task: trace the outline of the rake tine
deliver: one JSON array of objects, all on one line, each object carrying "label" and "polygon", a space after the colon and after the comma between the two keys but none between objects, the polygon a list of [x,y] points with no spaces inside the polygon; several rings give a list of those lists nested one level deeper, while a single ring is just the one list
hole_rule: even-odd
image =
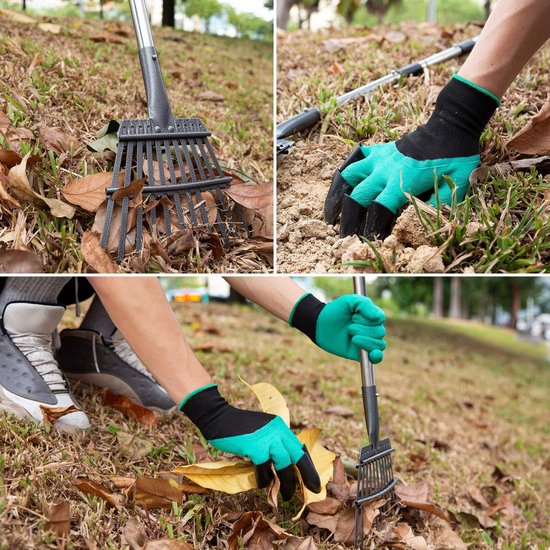
[{"label": "rake tine", "polygon": [[223,176],[224,174],[222,169],[217,158],[209,141],[205,139],[205,144],[207,148],[211,158],[213,159],[214,163],[215,166],[219,176]]},{"label": "rake tine", "polygon": [[[107,248],[110,232],[114,207],[114,201],[111,195],[107,202],[105,221],[101,237],[100,244],[101,248]],[[122,157],[125,149],[124,145],[117,147],[116,154],[111,187],[116,189],[118,186],[118,179],[122,162]]]},{"label": "rake tine", "polygon": [[[121,207],[121,220],[119,238],[119,243],[117,261],[121,262],[124,257],[125,253],[126,235],[128,223],[129,205],[129,197],[127,194],[123,199]],[[124,189],[130,184],[132,177],[132,166],[134,142],[130,141],[128,144],[128,149],[126,158],[124,180]]]},{"label": "rake tine", "polygon": [[[162,150],[160,143],[155,141],[155,146],[157,157],[157,162],[159,169],[159,177],[160,185],[162,186],[166,185],[166,179],[164,169],[163,157]],[[171,234],[171,229],[170,212],[167,204],[163,204],[163,213],[165,229],[165,234],[170,237]],[[162,194],[162,198],[167,198],[167,194]],[[168,157],[168,152],[166,152],[166,156]]]},{"label": "rake tine", "polygon": [[199,212],[200,212],[203,223],[206,227],[207,231],[211,231],[212,229],[208,218],[208,214],[205,207],[205,201],[200,190],[195,191],[195,195],[199,208]]},{"label": "rake tine", "polygon": [[190,140],[189,138],[189,143],[191,152],[195,161],[195,164],[199,171],[200,177],[203,179],[207,179],[206,175],[203,168],[200,156],[198,155],[195,146],[196,148],[196,142],[197,140],[191,138]]},{"label": "rake tine", "polygon": [[[136,213],[136,251],[140,251],[142,247],[143,243],[143,205],[140,204],[137,208]],[[137,145],[137,165],[136,169],[137,173],[137,178],[138,180],[143,178],[143,142],[138,140]]]}]

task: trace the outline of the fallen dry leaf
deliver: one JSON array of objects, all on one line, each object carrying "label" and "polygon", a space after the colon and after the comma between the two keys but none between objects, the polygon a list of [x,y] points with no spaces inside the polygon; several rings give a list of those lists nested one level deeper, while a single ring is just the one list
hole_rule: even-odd
[{"label": "fallen dry leaf", "polygon": [[8,179],[10,187],[17,198],[35,205],[46,204],[50,209],[53,216],[71,218],[74,216],[75,210],[72,206],[57,199],[47,198],[34,191],[27,176],[27,163],[29,162],[30,152],[21,160],[21,163],[11,169],[8,174]]},{"label": "fallen dry leaf", "polygon": [[67,407],[48,407],[43,405],[39,405],[41,411],[43,415],[43,423],[46,425],[52,425],[55,421],[64,416],[71,413],[80,411],[74,404]]},{"label": "fallen dry leaf", "polygon": [[68,535],[70,531],[70,501],[64,500],[51,506],[46,514],[47,520],[46,525],[46,529],[53,532],[60,537],[64,537]]},{"label": "fallen dry leaf", "polygon": [[354,540],[355,516],[355,509],[345,509],[338,517],[336,528],[334,532],[334,538],[335,542],[339,542],[345,545],[352,545]]},{"label": "fallen dry leaf", "polygon": [[102,31],[104,32],[99,32],[88,35],[88,39],[94,42],[99,43],[106,42],[118,44],[125,44],[126,40],[118,34],[110,33],[112,32]]},{"label": "fallen dry leaf", "polygon": [[320,528],[329,530],[332,533],[334,533],[337,527],[339,516],[338,514],[328,515],[320,514],[311,512],[306,516],[306,520],[309,524]]},{"label": "fallen dry leaf", "polygon": [[139,438],[136,434],[132,434],[121,431],[118,431],[116,435],[117,441],[123,456],[127,456],[131,460],[138,460],[148,455],[154,447],[150,440]]},{"label": "fallen dry leaf", "polygon": [[84,234],[81,241],[81,250],[85,261],[98,273],[116,273],[118,270],[114,261],[100,245],[100,238],[98,234],[91,231],[92,230],[87,230]]},{"label": "fallen dry leaf", "polygon": [[304,539],[297,537],[291,536],[281,545],[276,546],[281,550],[318,550],[318,547],[311,536]]},{"label": "fallen dry leaf", "polygon": [[122,539],[129,545],[132,550],[143,550],[148,538],[146,532],[145,528],[140,522],[133,518],[130,518],[125,524],[122,530]]},{"label": "fallen dry leaf", "polygon": [[398,484],[395,488],[395,494],[401,501],[406,506],[426,512],[439,517],[445,521],[450,522],[450,518],[448,513],[436,504],[429,501],[429,489],[427,483],[422,483],[414,485],[406,486],[402,484]]},{"label": "fallen dry leaf", "polygon": [[74,152],[79,146],[78,140],[73,136],[61,128],[55,127],[41,127],[39,130],[39,134],[41,141],[45,144],[47,148],[52,150],[57,154]]},{"label": "fallen dry leaf", "polygon": [[[93,174],[80,178],[68,181],[61,191],[66,200],[72,204],[79,206],[89,212],[97,212],[100,206],[106,199],[106,195],[105,190],[112,185],[113,172],[106,172]],[[121,172],[121,177],[123,177],[124,172]]]},{"label": "fallen dry leaf", "polygon": [[292,534],[276,525],[266,520],[261,512],[244,512],[235,522],[232,527],[232,532],[228,540],[228,546],[229,550],[237,550],[243,546],[249,548],[256,550],[272,550],[274,547],[274,542],[287,539]]},{"label": "fallen dry leaf", "polygon": [[196,483],[202,487],[231,494],[235,494],[257,488],[257,486],[254,469],[250,462],[240,461],[226,461],[224,462],[209,462],[180,466],[172,470],[172,473],[182,475]]},{"label": "fallen dry leaf", "polygon": [[5,134],[11,124],[11,122],[7,116],[4,112],[0,111],[0,133]]},{"label": "fallen dry leaf", "polygon": [[173,502],[181,504],[183,500],[183,493],[177,481],[173,479],[156,478],[138,477],[132,489],[132,498],[135,503],[148,509],[157,508],[171,508]]},{"label": "fallen dry leaf", "polygon": [[225,100],[224,96],[218,93],[211,91],[205,91],[200,93],[197,97],[197,99],[204,101],[218,102],[222,102]]},{"label": "fallen dry leaf", "polygon": [[313,513],[325,515],[333,515],[340,511],[343,505],[342,501],[332,497],[328,497],[322,501],[312,503],[308,505],[308,510]]},{"label": "fallen dry leaf", "polygon": [[70,482],[79,490],[84,493],[96,496],[103,499],[115,508],[119,510],[122,509],[121,499],[120,495],[116,495],[110,492],[103,484],[84,478],[76,478]]},{"label": "fallen dry leaf", "polygon": [[39,273],[43,272],[43,267],[42,262],[38,256],[32,252],[20,250],[0,250],[0,273]]},{"label": "fallen dry leaf", "polygon": [[301,516],[308,504],[324,500],[327,495],[326,487],[333,474],[333,463],[336,457],[334,453],[324,448],[319,440],[320,430],[316,429],[309,429],[303,431],[297,436],[300,441],[305,444],[310,454],[321,481],[321,491],[317,494],[310,491],[304,486],[300,476],[299,481],[303,496],[303,505],[299,512],[294,516],[293,521],[297,521]]},{"label": "fallen dry leaf", "polygon": [[353,410],[351,408],[344,406],[340,406],[336,405],[338,406],[333,406],[328,408],[326,411],[327,414],[340,416],[344,418],[347,418],[353,416],[354,414]]},{"label": "fallen dry leaf", "polygon": [[56,24],[46,23],[39,23],[38,28],[45,32],[48,32],[54,34],[59,34],[61,30],[61,26]]},{"label": "fallen dry leaf", "polygon": [[141,426],[151,427],[157,425],[157,418],[151,410],[131,401],[129,397],[125,395],[119,395],[112,393],[108,388],[105,392],[103,404],[109,406],[118,410],[127,416],[136,420]]},{"label": "fallen dry leaf", "polygon": [[542,108],[534,117],[530,119],[526,126],[514,135],[509,141],[507,145],[516,151],[524,154],[537,155],[546,154],[550,153],[550,95],[546,103]]},{"label": "fallen dry leaf", "polygon": [[231,197],[236,203],[248,208],[256,210],[260,210],[273,207],[273,185],[271,184],[233,184],[227,189],[225,189],[225,193]]},{"label": "fallen dry leaf", "polygon": [[4,149],[0,149],[0,163],[1,163],[10,169],[16,166],[22,162],[22,158],[17,152],[13,151],[9,151]]},{"label": "fallen dry leaf", "polygon": [[[110,224],[110,232],[107,244],[107,251],[112,253],[118,251],[122,219],[122,207],[115,202]],[[136,234],[135,228],[136,222],[136,208],[130,204],[127,221],[125,245],[125,253],[133,250],[135,246]],[[107,207],[107,202],[105,201],[98,208],[91,231],[99,235],[102,234],[106,219]]]},{"label": "fallen dry leaf", "polygon": [[195,550],[195,547],[183,541],[167,538],[151,540],[146,543],[146,544],[143,550]]}]

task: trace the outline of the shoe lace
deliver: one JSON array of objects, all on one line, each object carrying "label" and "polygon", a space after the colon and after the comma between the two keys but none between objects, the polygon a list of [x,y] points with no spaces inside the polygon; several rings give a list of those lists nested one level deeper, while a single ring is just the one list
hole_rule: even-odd
[{"label": "shoe lace", "polygon": [[54,394],[68,393],[68,383],[61,372],[53,354],[51,335],[32,333],[9,333],[11,340],[18,348],[40,375]]},{"label": "shoe lace", "polygon": [[155,379],[138,357],[120,332],[121,331],[116,330],[111,339],[110,344],[113,350],[118,356],[122,360],[138,371],[146,376],[151,380],[156,383]]}]

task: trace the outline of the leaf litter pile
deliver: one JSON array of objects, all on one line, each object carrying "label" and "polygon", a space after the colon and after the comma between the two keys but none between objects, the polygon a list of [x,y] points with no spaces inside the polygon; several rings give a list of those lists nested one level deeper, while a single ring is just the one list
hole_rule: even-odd
[{"label": "leaf litter pile", "polygon": [[[75,387],[76,395],[92,421],[90,433],[64,436],[5,416],[0,417],[0,548],[106,548],[155,549],[225,548],[331,550],[349,547],[352,540],[357,452],[366,441],[360,394],[360,375],[356,364],[326,354],[301,335],[265,313],[249,307],[211,304],[190,309],[188,305],[175,305],[175,312],[191,345],[234,405],[279,413],[308,445],[327,491],[319,497],[301,491],[289,502],[278,501],[276,485],[265,491],[256,490],[252,466],[238,457],[225,456],[208,446],[182,414],[158,415],[113,394]],[[550,382],[544,348],[518,346],[512,337],[499,348],[479,334],[467,337],[458,325],[412,320],[390,320],[387,357],[377,369],[382,437],[391,437],[398,487],[396,500],[383,515],[378,501],[365,508],[366,548],[438,549],[545,548],[550,544],[547,523],[550,446],[547,435],[547,398]],[[76,325],[73,307],[64,319],[68,326]]]},{"label": "leaf litter pile", "polygon": [[[403,211],[390,236],[382,242],[366,242],[356,236],[339,239],[338,228],[326,224],[323,219],[323,204],[334,173],[358,141],[368,145],[396,140],[429,118],[438,93],[465,59],[457,58],[426,69],[423,75],[402,80],[394,85],[381,87],[370,95],[325,113],[321,124],[299,136],[289,156],[278,156],[278,263],[281,272],[351,272],[357,270],[372,272],[537,272],[550,270],[550,179],[550,107],[548,66],[550,46],[546,45],[537,53],[504,96],[502,103],[482,137],[482,167],[473,174],[467,201],[437,210],[417,200]],[[303,32],[281,33],[278,38],[278,123],[312,106],[320,106],[331,99],[414,61],[419,60],[478,34],[481,30],[478,24],[446,26],[404,24],[389,27],[332,29],[313,33]]]},{"label": "leaf litter pile", "polygon": [[[234,180],[225,197],[241,231],[231,234],[228,247],[215,231],[180,229],[173,205],[169,205],[172,234],[166,237],[162,224],[144,231],[142,252],[129,256],[119,265],[113,260],[120,236],[112,230],[107,254],[98,245],[105,218],[105,189],[111,186],[113,163],[117,145],[118,119],[147,119],[147,109],[132,24],[108,23],[61,19],[59,25],[4,10],[0,11],[0,245],[0,272],[94,272],[266,272],[273,268],[272,112],[268,107],[272,102],[272,58],[271,45],[240,40],[161,29],[154,29],[172,109],[177,117],[200,118],[212,133],[210,140],[224,172]],[[148,211],[164,207],[141,197],[144,180],[135,174],[151,172],[172,184],[166,158],[145,164],[140,171],[133,171],[126,253],[135,245],[135,210],[141,205]],[[210,193],[203,193],[202,200],[185,203],[184,217],[205,212],[209,223],[217,217],[216,201]],[[113,229],[120,224],[120,206],[116,206]]]}]

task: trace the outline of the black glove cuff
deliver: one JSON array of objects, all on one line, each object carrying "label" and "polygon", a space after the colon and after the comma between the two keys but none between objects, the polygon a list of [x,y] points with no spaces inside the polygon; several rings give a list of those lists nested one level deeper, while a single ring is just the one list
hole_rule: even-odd
[{"label": "black glove cuff", "polygon": [[251,433],[260,429],[276,416],[270,414],[243,410],[232,406],[220,395],[217,386],[210,386],[191,396],[180,408],[200,431],[207,441]]},{"label": "black glove cuff", "polygon": [[452,78],[448,84],[442,89],[437,99],[434,111],[426,124],[396,142],[397,149],[403,154],[418,160],[431,160],[441,158],[463,157],[479,154],[479,140],[484,129],[498,106],[496,100],[491,96],[456,78]]},{"label": "black glove cuff", "polygon": [[197,427],[207,440],[214,439],[216,435],[212,428],[215,424],[215,419],[219,417],[223,412],[231,407],[219,392],[217,386],[211,386],[191,396],[180,409]]},{"label": "black glove cuff", "polygon": [[317,299],[314,295],[308,294],[300,300],[298,304],[296,305],[289,321],[290,326],[296,328],[306,335],[316,344],[316,332],[317,320],[322,310],[326,304]]}]

